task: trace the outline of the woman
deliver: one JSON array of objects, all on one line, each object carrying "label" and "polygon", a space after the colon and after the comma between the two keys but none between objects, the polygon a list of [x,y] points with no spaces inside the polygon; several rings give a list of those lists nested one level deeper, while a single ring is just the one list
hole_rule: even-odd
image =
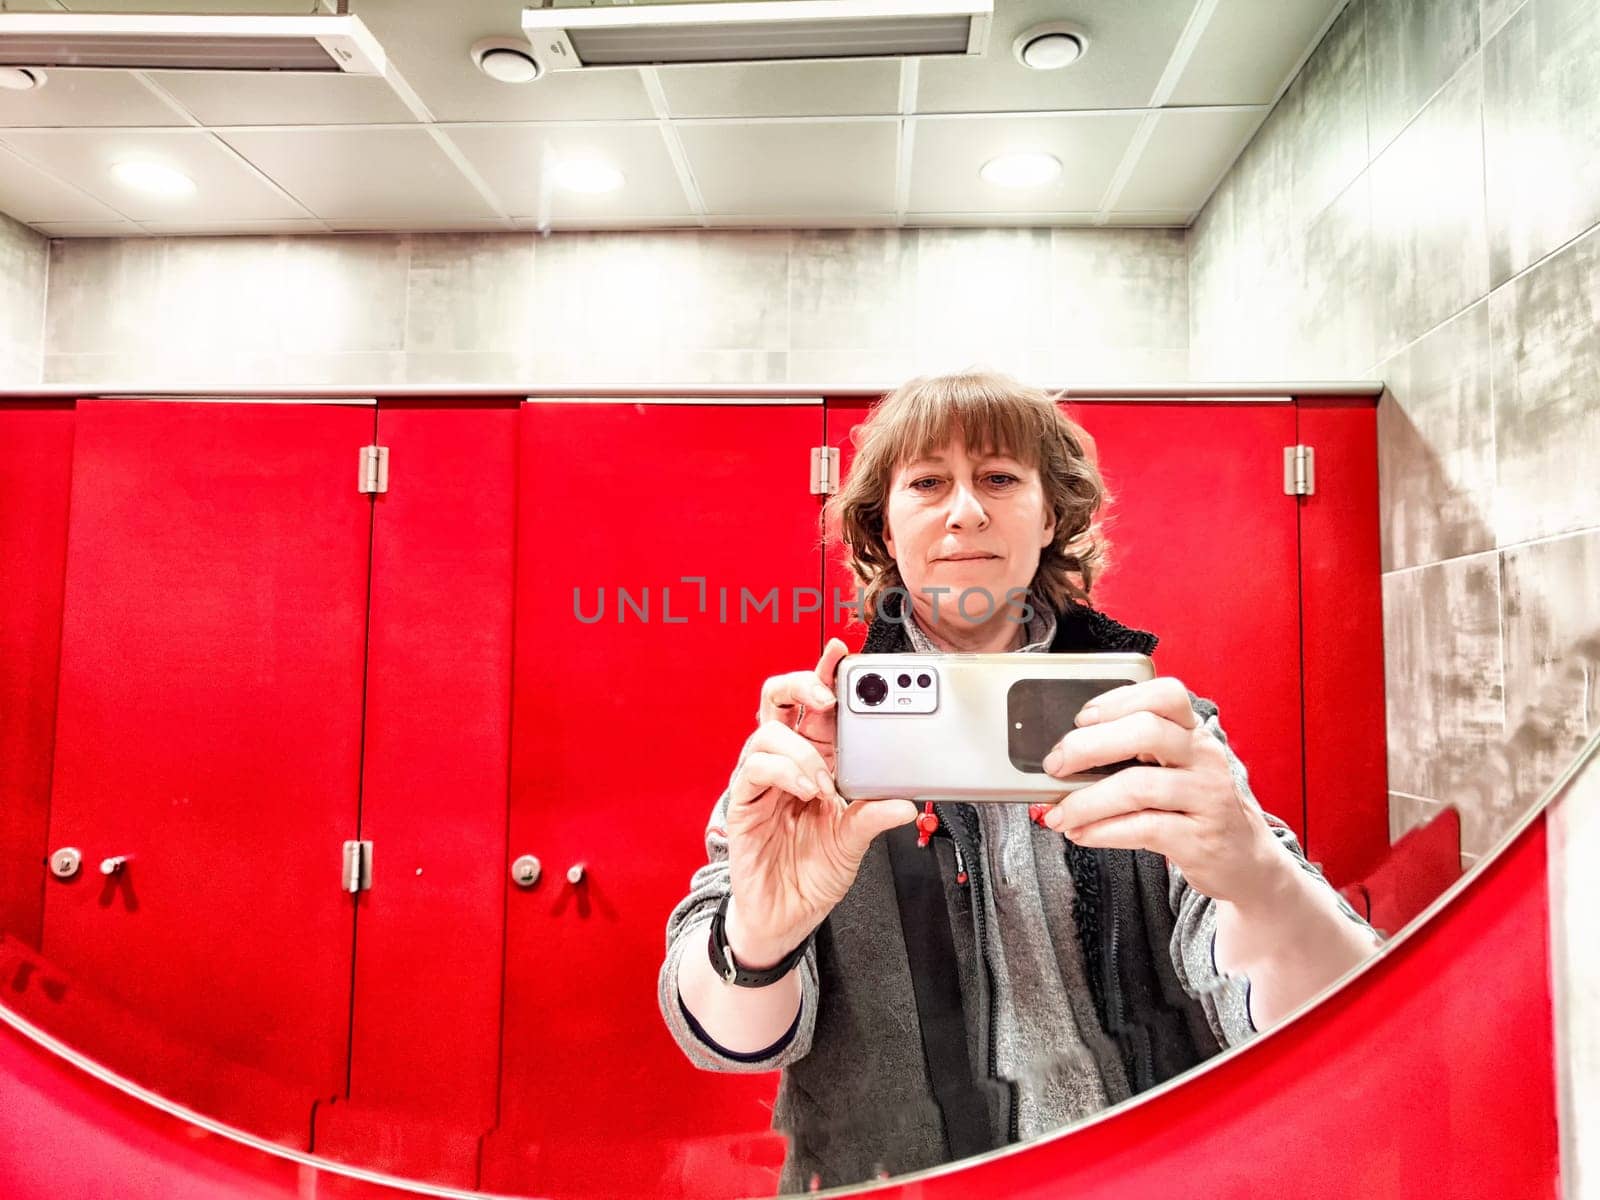
[{"label": "woman", "polygon": [[[830,1186],[922,1168],[1054,1129],[1162,1081],[1277,1020],[1375,952],[1379,939],[1307,862],[1290,830],[1258,806],[1210,704],[1170,677],[1124,687],[1097,697],[1043,764],[1057,778],[1131,758],[1141,761],[1032,814],[1021,805],[940,804],[933,839],[919,850],[909,800],[846,804],[834,789],[835,669],[847,647],[831,639],[815,669],[774,676],[763,684],[758,722],[707,825],[708,858],[670,918],[658,997],[669,1028],[693,1063],[717,1071],[783,1070],[773,1121],[790,1138],[781,1189]],[[858,454],[844,489],[829,501],[829,524],[844,537],[870,625],[862,653],[1150,651],[1156,638],[1120,625],[1086,603],[1103,548],[1094,523],[1104,492],[1085,437],[1049,395],[993,373],[916,379],[883,399],[857,434]],[[956,602],[974,589],[995,601]]]}]

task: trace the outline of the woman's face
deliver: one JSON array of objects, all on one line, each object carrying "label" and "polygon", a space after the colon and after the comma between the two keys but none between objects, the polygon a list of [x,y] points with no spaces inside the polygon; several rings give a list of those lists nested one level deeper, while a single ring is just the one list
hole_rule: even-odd
[{"label": "woman's face", "polygon": [[[1002,454],[974,455],[958,440],[922,459],[902,464],[890,479],[884,534],[886,547],[894,558],[919,618],[928,620],[937,595],[937,620],[972,627],[1005,614],[1008,590],[1028,588],[1035,576],[1042,549],[1050,543],[1056,529],[1036,469]],[[957,600],[968,589],[981,589],[968,597],[963,614]]]}]

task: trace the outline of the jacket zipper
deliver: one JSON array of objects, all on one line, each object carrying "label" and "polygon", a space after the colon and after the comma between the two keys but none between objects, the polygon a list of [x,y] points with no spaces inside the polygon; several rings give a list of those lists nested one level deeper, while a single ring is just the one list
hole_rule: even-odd
[{"label": "jacket zipper", "polygon": [[1008,1099],[1008,1141],[1013,1144],[1019,1140],[1016,1086],[1012,1081],[1000,1081],[995,1068],[997,1034],[992,972],[989,962],[983,883],[983,865],[975,843],[971,852],[963,857],[963,841],[958,829],[970,833],[964,819],[958,825],[941,803],[935,802],[934,807],[941,823],[950,833],[956,849],[958,872],[963,869],[962,857],[969,859],[965,866],[970,883],[978,946],[988,984],[987,1023],[987,1052],[985,1066],[987,1077],[1006,1084]]}]

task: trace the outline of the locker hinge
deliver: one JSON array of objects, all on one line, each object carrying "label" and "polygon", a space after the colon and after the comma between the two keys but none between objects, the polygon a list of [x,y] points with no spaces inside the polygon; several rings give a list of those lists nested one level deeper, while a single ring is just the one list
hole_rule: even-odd
[{"label": "locker hinge", "polygon": [[810,492],[814,495],[830,495],[836,492],[839,486],[839,449],[835,447],[813,447],[810,451]]},{"label": "locker hinge", "polygon": [[388,489],[389,457],[389,448],[381,446],[366,446],[361,448],[358,482],[358,492],[363,494],[374,493],[386,493]]},{"label": "locker hinge", "polygon": [[342,889],[353,894],[363,890],[370,890],[372,882],[372,842],[350,840],[343,843],[343,862]]},{"label": "locker hinge", "polygon": [[1286,495],[1296,496],[1313,495],[1315,490],[1314,448],[1306,445],[1297,445],[1284,448],[1284,491]]}]

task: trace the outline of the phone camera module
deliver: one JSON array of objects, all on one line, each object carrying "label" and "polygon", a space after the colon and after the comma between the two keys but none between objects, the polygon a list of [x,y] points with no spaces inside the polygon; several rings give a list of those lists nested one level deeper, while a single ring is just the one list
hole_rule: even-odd
[{"label": "phone camera module", "polygon": [[880,705],[886,698],[890,689],[887,681],[878,673],[865,673],[856,680],[855,691],[859,699],[869,706]]},{"label": "phone camera module", "polygon": [[921,688],[928,688],[931,684],[931,677],[926,673],[920,673],[917,678],[917,685]]},{"label": "phone camera module", "polygon": [[911,678],[908,674],[903,673],[899,675],[897,682],[901,688],[906,688],[910,686]]}]

